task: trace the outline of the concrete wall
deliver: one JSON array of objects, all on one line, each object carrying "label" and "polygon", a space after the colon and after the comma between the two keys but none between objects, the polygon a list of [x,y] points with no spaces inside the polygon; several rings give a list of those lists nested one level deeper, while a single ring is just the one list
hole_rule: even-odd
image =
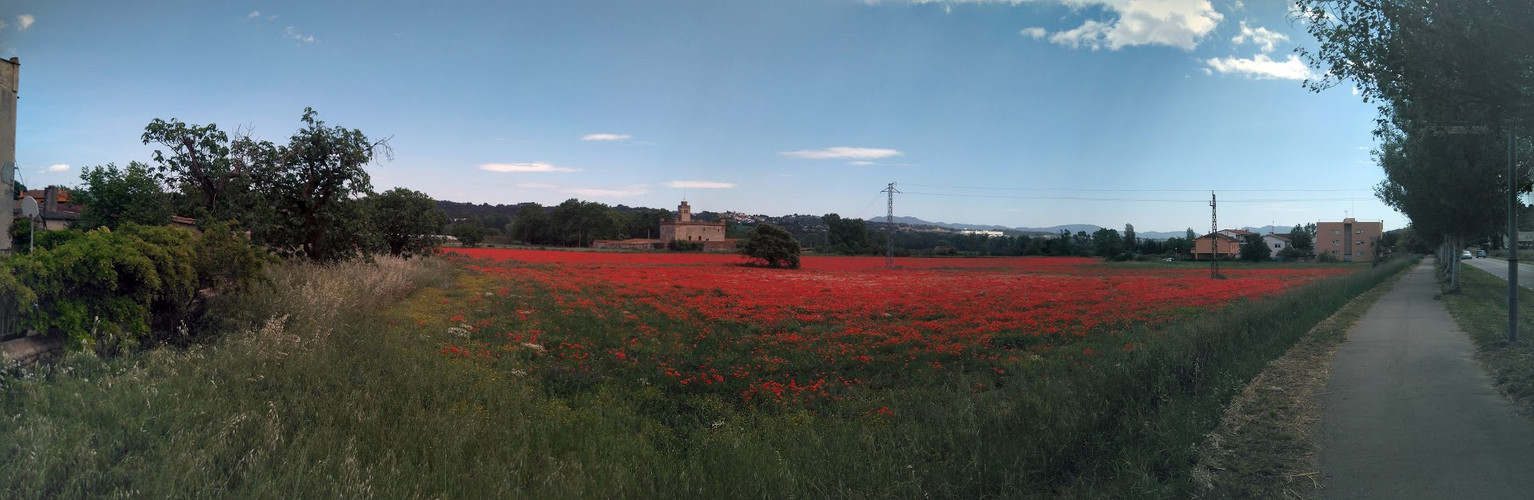
[{"label": "concrete wall", "polygon": [[[8,60],[0,60],[0,235],[7,235],[10,231],[14,203],[13,186],[15,175],[15,159],[17,120],[17,106],[19,83],[19,60],[14,57]],[[11,248],[10,237],[0,238],[0,252],[9,252]]]}]

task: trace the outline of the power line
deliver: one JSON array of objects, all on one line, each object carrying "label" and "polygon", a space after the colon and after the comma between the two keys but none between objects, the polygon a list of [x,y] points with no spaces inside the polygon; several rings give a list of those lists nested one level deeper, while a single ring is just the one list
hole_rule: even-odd
[{"label": "power line", "polygon": [[[1203,189],[1111,189],[1089,188],[1030,188],[961,186],[906,183],[907,186],[929,187],[936,188],[981,190],[1016,191],[1037,191],[1092,192],[1176,192],[1201,193],[1207,191]],[[1343,192],[1372,191],[1373,187],[1368,188],[1338,189],[1219,189],[1228,192]]]},{"label": "power line", "polygon": [[[951,197],[1005,199],[1046,200],[1103,201],[1136,202],[1180,203],[1207,203],[1207,200],[1195,199],[1133,198],[1072,196],[997,195],[902,191],[903,194]],[[1264,203],[1287,202],[1332,202],[1351,201],[1355,198],[1267,198],[1263,199],[1227,200],[1227,203]]]}]

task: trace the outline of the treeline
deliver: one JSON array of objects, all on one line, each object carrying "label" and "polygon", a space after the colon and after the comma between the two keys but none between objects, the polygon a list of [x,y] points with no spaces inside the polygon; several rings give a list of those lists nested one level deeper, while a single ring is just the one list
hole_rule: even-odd
[{"label": "treeline", "polygon": [[[0,292],[18,307],[24,329],[65,335],[72,347],[108,354],[155,343],[188,341],[222,316],[208,314],[210,298],[237,294],[254,283],[265,265],[287,258],[327,262],[389,254],[408,257],[433,251],[447,219],[427,194],[401,188],[375,194],[365,167],[376,158],[392,156],[386,140],[372,141],[359,130],[327,126],[308,108],[301,117],[303,126],[283,144],[223,132],[215,124],[201,125],[155,119],[144,130],[142,142],[156,145],[151,164],[136,162],[84,168],[72,198],[84,208],[68,230],[34,232],[29,219],[18,219],[12,234],[14,253],[5,259],[0,274]],[[168,227],[176,214],[195,219],[196,230]]]},{"label": "treeline", "polygon": [[[466,246],[475,246],[483,242],[502,244],[518,244],[584,247],[596,240],[619,240],[635,238],[659,238],[660,221],[674,219],[670,210],[640,207],[614,206],[571,198],[557,205],[547,207],[530,202],[513,205],[497,205],[444,202],[437,203],[452,222],[450,233]],[[718,215],[705,212],[694,216],[698,220],[715,220]]]},{"label": "treeline", "polygon": [[[1193,239],[1197,237],[1190,228],[1186,237],[1175,237],[1162,240],[1138,238],[1132,225],[1126,225],[1124,232],[1104,227],[1092,233],[1062,231],[1058,234],[1045,236],[1013,235],[997,236],[940,231],[911,230],[898,224],[892,236],[895,253],[901,256],[942,255],[995,256],[1096,256],[1111,259],[1126,260],[1139,255],[1165,255],[1187,257],[1191,252]],[[793,231],[804,246],[823,252],[850,255],[885,253],[888,233],[886,224],[845,217],[832,213],[820,217],[823,226],[807,231]]]}]

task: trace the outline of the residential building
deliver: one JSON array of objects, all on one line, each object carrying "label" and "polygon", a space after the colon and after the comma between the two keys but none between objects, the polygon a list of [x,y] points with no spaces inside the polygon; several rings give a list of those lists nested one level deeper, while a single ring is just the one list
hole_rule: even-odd
[{"label": "residential building", "polygon": [[1264,242],[1268,248],[1270,253],[1270,258],[1278,258],[1280,253],[1290,245],[1290,240],[1287,236],[1270,233],[1263,236]]},{"label": "residential building", "polygon": [[726,222],[709,222],[692,220],[691,207],[686,201],[682,201],[678,208],[677,220],[664,220],[660,222],[660,239],[599,240],[594,241],[591,247],[601,249],[621,249],[640,250],[665,248],[671,241],[684,241],[702,244],[702,250],[706,252],[735,252],[737,240],[725,238]]},{"label": "residential building", "polygon": [[1314,244],[1317,254],[1328,253],[1342,261],[1353,262],[1370,262],[1375,261],[1377,242],[1383,233],[1383,221],[1358,221],[1353,218],[1346,218],[1340,222],[1318,222]]},{"label": "residential building", "polygon": [[[22,206],[29,203],[37,207],[37,227],[41,230],[58,230],[67,229],[74,220],[78,219],[83,208],[82,206],[71,202],[69,190],[58,186],[50,186],[42,190],[29,190],[21,193],[17,200],[24,200],[13,205],[13,218],[21,218]],[[32,202],[25,202],[26,198],[31,198]]]},{"label": "residential building", "polygon": [[1227,229],[1205,235],[1194,240],[1194,247],[1192,251],[1193,260],[1201,260],[1210,259],[1215,256],[1216,250],[1220,259],[1234,259],[1238,257],[1240,246],[1246,234],[1255,234],[1248,231],[1236,229]]}]

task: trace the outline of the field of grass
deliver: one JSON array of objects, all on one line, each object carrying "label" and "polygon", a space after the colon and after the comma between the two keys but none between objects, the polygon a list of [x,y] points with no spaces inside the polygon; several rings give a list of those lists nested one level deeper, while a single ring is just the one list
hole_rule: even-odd
[{"label": "field of grass", "polygon": [[1463,267],[1460,293],[1442,295],[1447,307],[1459,326],[1469,334],[1477,349],[1477,358],[1490,373],[1498,388],[1527,415],[1534,415],[1534,341],[1534,291],[1523,289],[1519,295],[1519,342],[1511,343],[1507,341],[1508,282],[1469,265]]},{"label": "field of grass", "polygon": [[1403,266],[1227,267],[1228,280],[1212,280],[1193,269],[1160,271],[1057,259],[909,261],[892,273],[854,259],[807,260],[802,271],[707,267],[676,261],[563,263],[571,254],[519,260],[385,261],[382,266],[285,267],[264,292],[236,305],[235,330],[214,343],[185,350],[161,349],[111,360],[73,354],[51,369],[10,373],[0,384],[0,484],[7,497],[67,496],[452,497],[748,498],[1029,497],[1071,496],[1184,497],[1191,493],[1194,450],[1233,393],[1322,318]]}]

